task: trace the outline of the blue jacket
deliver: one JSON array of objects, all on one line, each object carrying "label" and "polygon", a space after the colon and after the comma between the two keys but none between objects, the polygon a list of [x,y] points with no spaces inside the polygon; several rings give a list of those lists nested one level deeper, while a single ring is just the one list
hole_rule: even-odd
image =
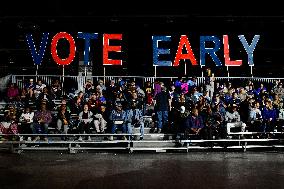
[{"label": "blue jacket", "polygon": [[269,118],[272,118],[272,121],[275,121],[277,118],[277,113],[275,108],[271,109],[267,109],[267,107],[266,107],[263,109],[262,116],[264,120],[269,120]]}]

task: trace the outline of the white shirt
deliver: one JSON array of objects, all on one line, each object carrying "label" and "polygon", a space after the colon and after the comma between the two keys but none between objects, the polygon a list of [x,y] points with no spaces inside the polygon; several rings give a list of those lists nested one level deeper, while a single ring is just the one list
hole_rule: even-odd
[{"label": "white shirt", "polygon": [[33,122],[34,112],[30,112],[28,113],[22,113],[19,119],[21,122],[25,121],[26,120],[30,120],[26,123],[32,123]]}]

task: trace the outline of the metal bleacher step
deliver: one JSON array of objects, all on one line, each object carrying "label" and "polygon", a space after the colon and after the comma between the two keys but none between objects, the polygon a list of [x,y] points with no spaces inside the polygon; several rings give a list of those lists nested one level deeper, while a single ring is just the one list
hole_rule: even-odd
[{"label": "metal bleacher step", "polygon": [[[140,128],[138,127],[134,127],[133,129],[133,133],[139,133],[140,132]],[[145,134],[149,134],[151,130],[151,128],[144,128],[144,132]]]},{"label": "metal bleacher step", "polygon": [[133,147],[148,147],[153,148],[154,145],[156,147],[154,148],[167,147],[177,147],[177,145],[176,141],[172,140],[163,140],[153,141],[144,140],[140,141],[132,141],[133,143]]}]

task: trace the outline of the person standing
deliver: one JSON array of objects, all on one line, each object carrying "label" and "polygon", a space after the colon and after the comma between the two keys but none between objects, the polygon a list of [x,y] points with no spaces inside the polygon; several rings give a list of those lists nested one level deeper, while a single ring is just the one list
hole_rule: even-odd
[{"label": "person standing", "polygon": [[206,91],[209,92],[209,97],[212,98],[214,93],[214,80],[215,82],[214,72],[213,74],[211,70],[209,67],[206,71],[205,82]]},{"label": "person standing", "polygon": [[171,111],[171,98],[166,88],[163,83],[163,85],[161,85],[161,92],[156,95],[154,99],[154,103],[156,110],[158,120],[157,129],[157,133],[161,133],[162,130],[164,126],[166,126],[168,123],[168,113],[170,109]]}]

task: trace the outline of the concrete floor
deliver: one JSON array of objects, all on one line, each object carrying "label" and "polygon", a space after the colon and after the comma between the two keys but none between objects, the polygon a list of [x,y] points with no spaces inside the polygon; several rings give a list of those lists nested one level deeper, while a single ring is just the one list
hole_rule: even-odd
[{"label": "concrete floor", "polygon": [[55,189],[61,188],[76,189],[90,188],[94,189],[115,188],[115,189],[126,188],[136,189],[145,188],[159,188],[163,189],[172,188],[177,188],[181,189],[190,188],[252,188],[284,188],[284,153],[276,152],[248,152],[244,153],[226,152],[193,152],[186,154],[177,153],[171,154],[167,153],[139,154],[89,153],[67,154],[62,154],[55,152],[26,152],[22,154],[10,154],[0,153],[0,189],[20,188]]}]

